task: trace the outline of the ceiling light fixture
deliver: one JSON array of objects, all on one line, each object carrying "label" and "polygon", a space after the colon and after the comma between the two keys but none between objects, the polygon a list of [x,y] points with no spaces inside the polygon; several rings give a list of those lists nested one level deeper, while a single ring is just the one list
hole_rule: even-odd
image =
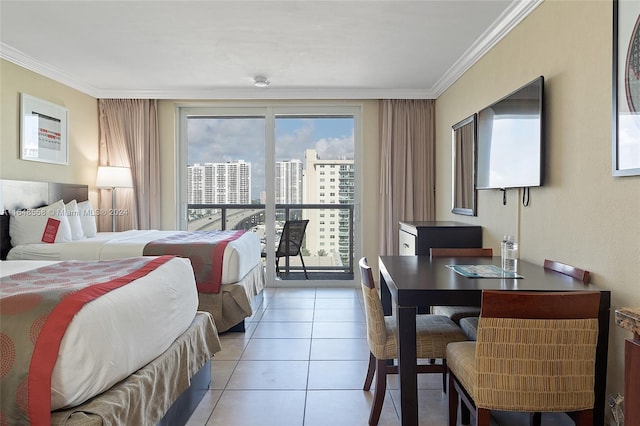
[{"label": "ceiling light fixture", "polygon": [[256,76],[254,79],[254,86],[257,87],[263,88],[268,87],[270,83],[265,76]]}]

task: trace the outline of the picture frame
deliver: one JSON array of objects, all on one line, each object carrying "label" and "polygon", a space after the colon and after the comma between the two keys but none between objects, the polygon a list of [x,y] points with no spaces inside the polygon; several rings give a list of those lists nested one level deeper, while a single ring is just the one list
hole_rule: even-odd
[{"label": "picture frame", "polygon": [[20,139],[20,159],[24,160],[42,162],[63,165],[68,165],[69,159],[68,136],[68,109],[59,105],[35,97],[21,92]]},{"label": "picture frame", "polygon": [[612,176],[629,176],[640,175],[640,0],[613,0],[613,103]]},{"label": "picture frame", "polygon": [[477,113],[470,116],[457,123],[452,126],[452,213],[462,215],[473,216],[477,215],[476,167],[477,159],[476,143],[477,137]]}]

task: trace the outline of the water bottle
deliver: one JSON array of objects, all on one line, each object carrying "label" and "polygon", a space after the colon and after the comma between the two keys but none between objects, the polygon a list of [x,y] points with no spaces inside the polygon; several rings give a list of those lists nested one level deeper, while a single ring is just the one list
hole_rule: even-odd
[{"label": "water bottle", "polygon": [[505,235],[501,244],[501,253],[502,269],[507,272],[517,272],[518,245],[513,236],[509,235]]}]

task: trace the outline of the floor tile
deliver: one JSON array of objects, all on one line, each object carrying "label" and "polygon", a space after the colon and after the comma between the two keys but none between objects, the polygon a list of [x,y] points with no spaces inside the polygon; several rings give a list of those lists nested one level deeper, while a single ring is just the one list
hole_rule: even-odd
[{"label": "floor tile", "polygon": [[312,390],[325,389],[323,390],[340,389],[362,390],[368,366],[368,361],[311,361],[309,366],[308,389]]},{"label": "floor tile", "polygon": [[227,385],[228,381],[237,365],[239,361],[233,360],[219,360],[213,359],[211,365],[211,380],[210,389],[224,389]]},{"label": "floor tile", "polygon": [[247,346],[241,358],[243,360],[309,360],[310,347],[311,343],[311,339],[252,339]]},{"label": "floor tile", "polygon": [[258,325],[253,335],[254,338],[306,338],[310,339],[312,336],[313,323],[309,322],[263,322]]},{"label": "floor tile", "polygon": [[206,424],[210,417],[213,411],[215,406],[219,399],[222,393],[222,390],[210,390],[205,394],[203,398],[198,405],[186,424],[186,426],[202,426]]},{"label": "floor tile", "polygon": [[261,322],[280,321],[294,321],[298,322],[305,321],[309,322],[313,321],[314,315],[314,311],[311,309],[304,310],[298,309],[267,309],[261,318]]},{"label": "floor tile", "polygon": [[[373,398],[373,393],[360,390],[309,390],[307,396],[304,426],[367,426],[370,414],[370,408]],[[392,399],[387,395],[383,404],[379,426],[399,426],[398,418]]]},{"label": "floor tile", "polygon": [[314,309],[315,303],[315,299],[311,298],[285,297],[281,298],[274,298],[268,306],[267,310],[278,309]]},{"label": "floor tile", "polygon": [[322,310],[316,309],[314,315],[314,321],[331,322],[366,322],[364,311],[360,310]]},{"label": "floor tile", "polygon": [[314,321],[313,323],[312,338],[366,338],[366,322],[332,322]]},{"label": "floor tile", "polygon": [[306,391],[284,391],[278,390],[274,391],[256,390],[225,390],[219,400],[212,415],[206,425],[211,426],[298,426],[303,424]]},{"label": "floor tile", "polygon": [[240,361],[234,371],[228,383],[226,389],[238,390],[242,389],[249,390],[264,390],[268,389],[277,390],[305,390],[307,386],[307,381],[309,366],[309,361],[281,361]]},{"label": "floor tile", "polygon": [[366,339],[312,339],[311,346],[311,360],[368,360],[370,355],[368,344]]}]

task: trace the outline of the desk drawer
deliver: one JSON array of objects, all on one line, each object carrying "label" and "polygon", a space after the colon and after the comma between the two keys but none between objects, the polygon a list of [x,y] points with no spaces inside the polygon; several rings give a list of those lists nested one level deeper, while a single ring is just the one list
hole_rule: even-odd
[{"label": "desk drawer", "polygon": [[416,245],[416,236],[407,232],[400,230],[399,235],[399,255],[404,256],[411,255],[415,255],[416,253],[415,249]]}]

